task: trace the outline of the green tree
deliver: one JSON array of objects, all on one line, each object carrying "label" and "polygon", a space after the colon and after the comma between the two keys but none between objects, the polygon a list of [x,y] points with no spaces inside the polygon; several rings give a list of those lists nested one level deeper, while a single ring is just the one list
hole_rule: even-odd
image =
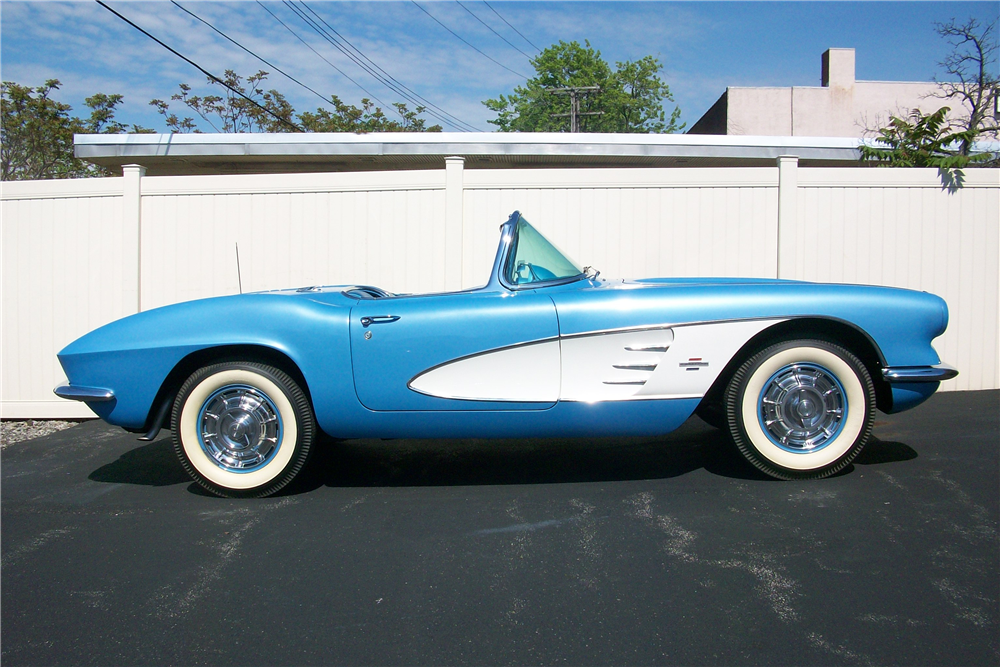
[{"label": "green tree", "polygon": [[686,124],[677,125],[681,114],[679,107],[675,106],[667,121],[663,107],[663,100],[674,101],[668,86],[657,76],[663,68],[659,61],[651,56],[646,56],[634,62],[617,63],[617,70],[615,74],[616,90],[616,99],[612,107],[618,117],[619,132],[671,133],[680,131]]},{"label": "green tree", "polygon": [[71,177],[74,170],[73,157],[73,122],[69,114],[71,107],[50,98],[50,93],[59,88],[60,82],[55,79],[50,79],[36,89],[6,81],[2,82],[2,95],[0,99],[2,118],[0,141],[0,158],[3,180],[14,180]]},{"label": "green tree", "polygon": [[[402,103],[392,104],[400,116],[398,121],[387,117],[383,111],[366,98],[360,108],[343,102],[335,95],[330,96],[333,109],[317,108],[315,112],[298,113],[278,90],[265,90],[263,85],[269,73],[262,70],[244,79],[232,70],[226,70],[222,95],[191,96],[191,87],[185,83],[179,84],[180,92],[171,96],[171,101],[180,102],[193,111],[216,132],[230,133],[275,132],[398,132],[441,131],[440,125],[429,126],[418,116],[426,110],[423,106],[411,111]],[[169,129],[176,133],[201,132],[194,117],[180,117],[171,111],[169,102],[155,99],[150,102],[164,118]],[[215,87],[221,84],[209,77],[207,82]]]},{"label": "green tree", "polygon": [[996,138],[1000,127],[997,107],[1000,85],[995,70],[998,49],[996,21],[983,25],[973,18],[962,24],[953,19],[947,23],[935,23],[937,33],[951,45],[952,50],[939,64],[948,78],[943,81],[935,78],[939,89],[935,97],[956,100],[962,105],[961,111],[949,120],[950,107],[944,107],[930,115],[913,108],[907,119],[892,116],[887,126],[880,129],[874,143],[861,147],[862,158],[866,161],[889,166],[937,167],[945,173],[955,169],[960,177],[961,169],[968,166],[1000,166],[1000,155],[975,152],[975,141],[981,136]]},{"label": "green tree", "polygon": [[526,132],[566,131],[569,127],[570,99],[568,95],[552,93],[559,88],[596,87],[600,89],[579,94],[580,130],[584,132],[650,133],[678,132],[685,126],[679,123],[680,111],[676,106],[668,118],[664,109],[664,101],[674,101],[669,89],[660,77],[662,65],[658,59],[648,55],[636,61],[616,62],[614,70],[586,40],[582,47],[577,41],[568,43],[561,41],[546,49],[531,61],[537,75],[511,93],[483,101],[484,105],[497,114],[497,118],[488,122],[507,132],[515,131]]},{"label": "green tree", "polygon": [[0,98],[0,176],[4,181],[15,180],[69,178],[110,175],[108,171],[74,157],[73,138],[74,133],[119,133],[129,131],[139,133],[153,131],[137,126],[128,127],[114,118],[117,108],[123,101],[122,95],[99,93],[86,99],[85,104],[90,110],[89,117],[82,119],[71,115],[72,106],[53,100],[50,94],[61,86],[58,79],[51,79],[36,88],[4,81]]},{"label": "green tree", "polygon": [[392,105],[400,116],[400,120],[387,117],[382,110],[367,98],[361,100],[362,107],[346,104],[335,95],[330,97],[334,112],[318,107],[315,112],[304,112],[298,115],[299,122],[306,132],[353,132],[358,133],[381,132],[441,132],[441,125],[427,126],[425,119],[418,117],[426,108],[419,106],[410,111],[405,103],[396,103]]},{"label": "green tree", "polygon": [[961,169],[972,164],[989,161],[992,157],[987,154],[962,154],[962,147],[970,143],[976,134],[976,130],[952,128],[945,120],[951,108],[943,107],[934,113],[926,114],[914,108],[907,119],[892,116],[887,127],[882,128],[874,142],[860,146],[862,160],[880,165],[899,167],[936,167],[944,171]]}]

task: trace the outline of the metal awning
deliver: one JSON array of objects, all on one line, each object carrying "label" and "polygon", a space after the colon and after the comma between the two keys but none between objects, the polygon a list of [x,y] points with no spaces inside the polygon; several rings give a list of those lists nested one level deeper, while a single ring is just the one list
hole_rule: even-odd
[{"label": "metal awning", "polygon": [[112,169],[134,163],[144,165],[150,175],[268,173],[429,169],[443,168],[445,157],[465,157],[467,168],[668,167],[774,166],[777,156],[796,155],[803,166],[855,166],[859,163],[858,138],[766,137],[719,135],[583,134],[549,133],[281,133],[277,134],[122,134],[74,135],[75,156]]}]

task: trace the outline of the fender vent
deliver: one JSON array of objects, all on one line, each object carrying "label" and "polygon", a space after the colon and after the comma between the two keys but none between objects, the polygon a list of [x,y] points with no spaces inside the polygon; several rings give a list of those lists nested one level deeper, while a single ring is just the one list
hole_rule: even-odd
[{"label": "fender vent", "polygon": [[661,353],[665,352],[669,349],[669,345],[637,345],[633,346],[627,346],[623,349],[627,351],[640,352],[656,352]]},{"label": "fender vent", "polygon": [[658,364],[614,364],[613,368],[625,370],[648,371],[654,371]]}]

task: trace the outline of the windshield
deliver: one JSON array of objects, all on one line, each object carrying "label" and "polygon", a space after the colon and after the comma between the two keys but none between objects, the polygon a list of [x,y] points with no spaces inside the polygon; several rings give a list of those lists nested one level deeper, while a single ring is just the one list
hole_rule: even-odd
[{"label": "windshield", "polygon": [[514,246],[507,262],[505,277],[510,285],[521,285],[570,278],[583,275],[584,271],[529,224],[523,217],[519,217],[515,233]]}]

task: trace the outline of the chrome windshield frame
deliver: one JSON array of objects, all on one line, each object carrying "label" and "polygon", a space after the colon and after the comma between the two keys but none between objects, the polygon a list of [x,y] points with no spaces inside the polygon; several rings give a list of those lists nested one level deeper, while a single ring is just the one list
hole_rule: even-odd
[{"label": "chrome windshield frame", "polygon": [[506,270],[517,245],[517,233],[518,223],[522,217],[519,211],[515,210],[500,228],[501,235],[500,241],[487,288],[502,289],[509,291],[517,291],[542,288],[567,284],[587,279],[587,272],[583,271],[576,275],[520,285],[512,284],[506,279]]}]

